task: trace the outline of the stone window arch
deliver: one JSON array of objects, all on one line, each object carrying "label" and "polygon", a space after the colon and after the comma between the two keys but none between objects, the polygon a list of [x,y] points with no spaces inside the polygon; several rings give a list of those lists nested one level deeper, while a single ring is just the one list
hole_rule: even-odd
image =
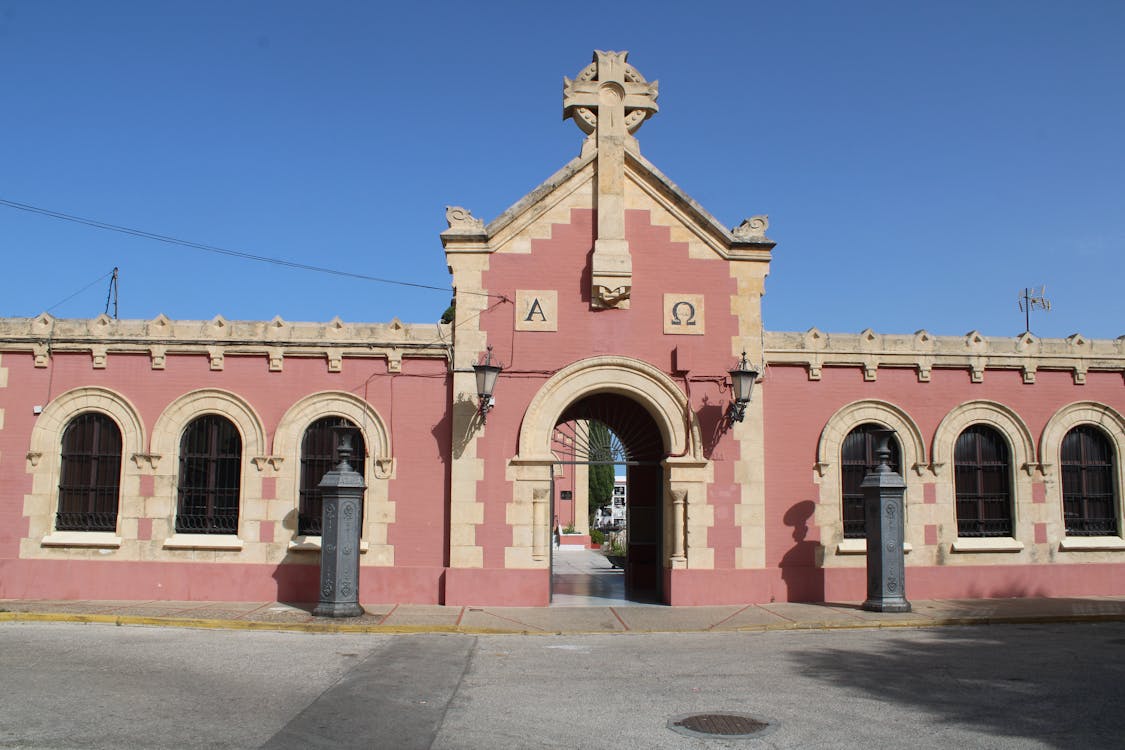
[{"label": "stone window arch", "polygon": [[[344,425],[357,429],[356,425],[346,418],[335,416],[325,416],[317,419],[306,428],[301,441],[299,467],[298,535],[321,535],[323,499],[318,485],[325,474],[333,469],[339,462],[334,427]],[[350,464],[361,476],[366,477],[366,443],[361,432],[355,436]],[[360,502],[360,524],[362,529],[365,502]]]},{"label": "stone window arch", "polygon": [[175,533],[198,534],[237,534],[241,495],[241,469],[244,459],[241,436],[233,423],[223,415],[205,414],[191,420],[185,428],[180,442]]},{"label": "stone window arch", "polygon": [[[1040,453],[1046,485],[1047,500],[1055,511],[1054,518],[1050,526],[1054,527],[1064,549],[1101,548],[1107,545],[1115,549],[1125,547],[1125,540],[1121,537],[1125,526],[1122,505],[1125,487],[1125,469],[1122,465],[1122,458],[1125,454],[1125,417],[1113,408],[1097,402],[1085,401],[1070,404],[1059,409],[1046,424],[1040,439]],[[1093,429],[1106,440],[1111,466],[1107,473],[1114,504],[1112,518],[1116,528],[1103,534],[1074,534],[1067,527],[1063,457],[1065,439],[1079,428]]]},{"label": "stone window arch", "polygon": [[361,535],[363,540],[364,564],[394,565],[394,549],[387,542],[389,527],[395,520],[395,503],[389,499],[389,481],[393,476],[395,468],[391,450],[391,435],[386,423],[374,406],[354,394],[342,391],[323,391],[305,396],[290,407],[281,418],[274,436],[273,455],[280,460],[277,481],[277,501],[281,506],[278,513],[270,515],[281,528],[274,538],[287,537],[290,551],[319,550],[319,535],[300,532],[301,462],[302,444],[309,427],[323,419],[345,419],[357,427],[366,450],[361,471],[367,485],[364,502]]},{"label": "stone window arch", "polygon": [[998,430],[988,424],[974,423],[961,432],[957,439],[954,452],[954,475],[958,537],[1013,537],[1012,485],[1010,453],[1006,441]]},{"label": "stone window arch", "polygon": [[[158,466],[155,477],[155,493],[167,499],[167,514],[162,518],[153,518],[153,538],[158,539],[165,536],[165,548],[188,548],[241,549],[241,539],[246,537],[247,524],[261,522],[265,513],[260,501],[262,489],[261,472],[267,464],[265,430],[257,413],[247,401],[233,392],[209,388],[189,392],[172,401],[157,419],[153,429],[152,450]],[[241,459],[238,466],[239,510],[236,532],[238,540],[230,533],[189,531],[176,521],[185,432],[195,420],[208,415],[215,415],[228,421],[238,434],[241,445]],[[196,535],[213,537],[207,540],[199,540]],[[223,536],[232,538],[224,542]]]},{"label": "stone window arch", "polygon": [[[1032,476],[1039,465],[1030,431],[1023,419],[1013,410],[1002,403],[986,400],[974,400],[958,405],[945,416],[935,431],[932,452],[932,467],[939,480],[937,500],[943,512],[942,527],[959,530],[951,549],[955,552],[1017,552],[1034,543],[1032,515],[1025,506],[1032,499]],[[967,429],[978,425],[992,431],[1001,439],[1006,455],[1011,531],[1003,536],[965,536],[957,521],[957,502],[956,457],[958,442]],[[967,453],[969,437],[961,449]],[[965,460],[966,472],[971,463]]]},{"label": "stone window arch", "polygon": [[[840,459],[842,514],[844,529],[844,538],[866,538],[866,523],[861,484],[865,475],[880,465],[874,453],[876,432],[881,426],[868,421],[852,429],[844,439]],[[901,455],[902,451],[898,439],[892,438],[888,444],[891,452],[889,463],[892,470],[899,474],[903,473]]]},{"label": "stone window arch", "polygon": [[1120,530],[1117,514],[1118,499],[1114,480],[1116,456],[1107,435],[1094,425],[1080,425],[1071,429],[1064,437],[1060,454],[1060,470],[1062,481],[1065,530],[1068,536],[1117,536]]},{"label": "stone window arch", "polygon": [[119,505],[122,456],[122,442],[121,431],[110,417],[94,410],[78,414],[68,422],[61,441],[59,494],[55,525],[56,530],[77,531],[116,532]]},{"label": "stone window arch", "polygon": [[913,548],[915,530],[910,525],[909,503],[918,501],[922,494],[922,471],[927,462],[925,442],[916,423],[908,413],[892,402],[874,399],[866,399],[850,403],[842,407],[828,419],[821,433],[817,448],[814,479],[819,484],[820,496],[814,518],[820,529],[820,536],[826,548],[826,564],[831,565],[835,555],[858,555],[866,551],[865,539],[847,536],[844,529],[845,470],[842,459],[849,435],[867,425],[895,430],[901,470],[907,485],[905,501],[908,505],[906,535],[907,549]]},{"label": "stone window arch", "polygon": [[[89,386],[66,391],[47,403],[32,428],[26,468],[32,476],[32,492],[24,501],[25,515],[28,519],[28,538],[33,544],[22,548],[33,556],[50,555],[52,551],[38,547],[119,547],[123,541],[118,531],[135,533],[140,479],[139,463],[144,455],[146,435],[143,423],[136,408],[125,396],[108,388]],[[117,476],[118,488],[117,515],[112,528],[79,530],[56,527],[62,471],[63,442],[67,427],[85,415],[92,415],[109,421],[120,434],[120,457]]]}]

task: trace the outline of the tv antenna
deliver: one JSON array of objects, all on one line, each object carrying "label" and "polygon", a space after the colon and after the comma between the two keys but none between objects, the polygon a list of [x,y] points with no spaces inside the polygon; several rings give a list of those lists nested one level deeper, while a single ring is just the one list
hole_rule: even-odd
[{"label": "tv antenna", "polygon": [[1050,311],[1051,307],[1050,300],[1045,297],[1045,284],[1037,291],[1033,288],[1025,288],[1020,294],[1018,298],[1019,302],[1019,309],[1025,313],[1025,332],[1030,334],[1030,312],[1034,309],[1041,309],[1044,311]]},{"label": "tv antenna", "polygon": [[113,319],[118,320],[118,267],[114,267],[112,271],[107,297],[105,309],[105,313],[108,314],[111,303],[113,308]]}]

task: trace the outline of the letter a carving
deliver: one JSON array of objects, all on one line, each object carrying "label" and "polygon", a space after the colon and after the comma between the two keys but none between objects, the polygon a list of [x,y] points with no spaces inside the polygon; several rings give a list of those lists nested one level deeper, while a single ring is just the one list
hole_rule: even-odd
[{"label": "letter a carving", "polygon": [[515,330],[522,331],[558,331],[558,311],[557,290],[517,290],[514,320]]},{"label": "letter a carving", "polygon": [[547,318],[545,314],[538,298],[534,298],[531,305],[528,313],[524,320],[528,322],[533,322],[537,314],[539,321],[546,322]]}]

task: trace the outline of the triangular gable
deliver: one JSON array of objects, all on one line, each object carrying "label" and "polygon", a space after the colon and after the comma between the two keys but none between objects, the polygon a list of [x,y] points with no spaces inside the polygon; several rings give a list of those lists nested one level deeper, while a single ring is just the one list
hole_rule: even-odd
[{"label": "triangular gable", "polygon": [[[592,151],[575,158],[489,223],[478,222],[470,226],[452,224],[441,236],[447,250],[469,250],[479,252],[530,252],[530,240],[550,236],[550,225],[569,222],[569,211],[575,208],[596,209],[594,186],[596,175],[596,152]],[[628,207],[651,210],[654,224],[672,227],[675,240],[700,243],[724,259],[753,257],[758,260],[768,260],[775,243],[764,235],[768,224],[763,216],[746,218],[741,227],[729,229],[638,152],[626,151],[626,199]]]}]

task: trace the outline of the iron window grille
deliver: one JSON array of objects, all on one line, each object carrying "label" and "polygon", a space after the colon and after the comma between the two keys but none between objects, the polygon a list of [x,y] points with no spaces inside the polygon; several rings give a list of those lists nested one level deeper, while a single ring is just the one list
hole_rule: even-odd
[{"label": "iron window grille", "polygon": [[122,442],[120,430],[112,419],[102,414],[90,412],[78,415],[69,422],[62,436],[59,493],[55,529],[71,531],[116,531],[119,500]]},{"label": "iron window grille", "polygon": [[[841,483],[843,534],[844,538],[866,538],[864,500],[861,488],[861,484],[866,474],[877,467],[879,463],[874,453],[875,443],[872,432],[883,428],[880,424],[866,423],[856,427],[845,437],[841,450]],[[897,439],[892,438],[890,442],[891,453],[890,464],[896,473],[902,474],[901,453]]]},{"label": "iron window grille", "polygon": [[959,537],[1012,537],[1013,531],[1010,482],[1011,470],[1008,446],[1003,437],[993,428],[978,424],[969,427],[958,436],[954,451],[957,524]]},{"label": "iron window grille", "polygon": [[[341,417],[325,417],[315,421],[305,430],[301,447],[301,477],[298,516],[298,535],[318,536],[322,534],[322,518],[323,500],[322,493],[318,486],[324,475],[338,464],[337,440],[331,428],[341,424]],[[366,450],[362,435],[357,429],[353,441],[353,455],[349,463],[360,476],[365,476]],[[361,503],[360,522],[362,528],[364,503]],[[356,427],[351,421],[343,420],[346,425]]]},{"label": "iron window grille", "polygon": [[1062,440],[1060,461],[1062,477],[1063,505],[1066,534],[1070,536],[1102,536],[1117,535],[1119,531],[1114,484],[1115,468],[1114,464],[1115,456],[1109,440],[1101,431],[1090,425],[1081,425],[1069,431]]},{"label": "iron window grille", "polygon": [[241,481],[242,443],[240,434],[232,422],[219,415],[206,415],[195,419],[186,428],[181,441],[178,504],[175,528],[176,533],[237,534]]}]

